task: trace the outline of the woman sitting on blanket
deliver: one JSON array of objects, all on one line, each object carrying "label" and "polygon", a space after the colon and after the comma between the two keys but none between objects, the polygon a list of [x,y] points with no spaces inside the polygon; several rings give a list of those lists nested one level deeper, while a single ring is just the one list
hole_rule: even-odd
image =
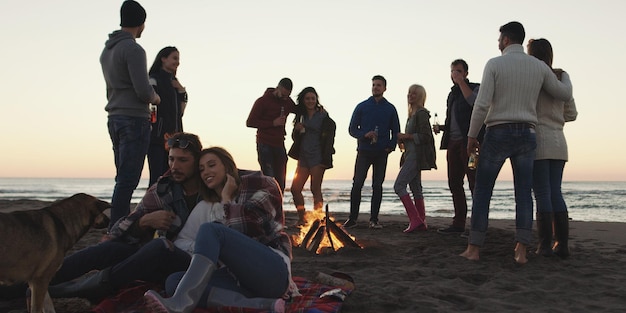
[{"label": "woman sitting on blanket", "polygon": [[166,292],[171,298],[163,298],[156,292],[151,290],[145,293],[146,305],[155,312],[192,312],[196,307],[229,306],[257,308],[283,313],[285,303],[283,298],[291,294],[297,294],[297,288],[291,277],[291,246],[289,237],[284,231],[284,214],[282,210],[282,195],[275,179],[256,171],[239,173],[231,155],[224,148],[212,147],[201,151],[199,167],[203,185],[201,190],[204,200],[212,206],[213,214],[218,218],[216,222],[202,224],[197,233],[191,262],[186,272],[171,274],[166,283]]}]

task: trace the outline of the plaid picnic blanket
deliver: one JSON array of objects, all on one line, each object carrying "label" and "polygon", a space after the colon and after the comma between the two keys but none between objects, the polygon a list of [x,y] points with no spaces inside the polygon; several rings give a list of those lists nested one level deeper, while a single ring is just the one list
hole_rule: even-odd
[{"label": "plaid picnic blanket", "polygon": [[[326,285],[309,280],[302,277],[293,277],[294,281],[297,285],[302,296],[294,297],[286,302],[286,312],[297,313],[326,312],[331,313],[340,311],[343,301],[335,297],[320,297],[323,293],[340,287],[346,295],[349,295],[354,289],[344,286],[339,287]],[[162,287],[155,284],[138,282],[122,290],[116,295],[105,299],[94,308],[92,309],[91,313],[147,313],[149,312],[145,306],[143,295],[147,290],[151,290],[161,291]],[[205,309],[196,308],[192,313],[260,313],[265,312],[255,309],[251,309],[232,307],[216,307]]]}]

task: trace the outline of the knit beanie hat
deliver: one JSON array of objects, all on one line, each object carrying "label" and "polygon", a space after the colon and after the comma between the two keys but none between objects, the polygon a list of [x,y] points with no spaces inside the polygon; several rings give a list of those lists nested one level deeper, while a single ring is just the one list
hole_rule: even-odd
[{"label": "knit beanie hat", "polygon": [[145,22],[146,16],[146,12],[144,8],[137,2],[132,0],[128,0],[123,2],[120,11],[121,21],[120,26],[125,27],[136,27],[141,25]]}]

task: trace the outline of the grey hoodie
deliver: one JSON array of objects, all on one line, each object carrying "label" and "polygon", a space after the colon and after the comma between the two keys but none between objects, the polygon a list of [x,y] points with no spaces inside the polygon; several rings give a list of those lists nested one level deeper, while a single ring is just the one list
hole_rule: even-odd
[{"label": "grey hoodie", "polygon": [[144,50],[135,40],[131,33],[118,30],[108,35],[109,39],[105,42],[105,47],[100,57],[100,61],[102,68],[106,84],[108,102],[105,108],[109,116],[120,115],[149,118],[149,103],[156,95],[154,89],[149,83],[147,68],[146,54]]}]

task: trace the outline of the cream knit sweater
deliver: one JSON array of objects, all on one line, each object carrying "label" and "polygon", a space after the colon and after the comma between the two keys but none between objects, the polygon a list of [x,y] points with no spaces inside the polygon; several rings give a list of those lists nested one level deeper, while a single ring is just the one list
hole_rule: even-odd
[{"label": "cream knit sweater", "polygon": [[535,160],[548,159],[563,160],[568,161],[568,153],[566,139],[563,130],[564,122],[574,121],[577,117],[577,111],[574,99],[564,102],[556,99],[549,95],[543,90],[539,96],[537,107],[538,122],[536,126],[536,137],[537,141],[536,156]]},{"label": "cream knit sweater", "polygon": [[536,107],[540,91],[544,90],[558,100],[566,101],[572,99],[572,87],[568,74],[563,72],[562,81],[559,81],[550,68],[543,62],[534,57],[527,55],[520,44],[511,44],[504,49],[501,56],[490,59],[485,67],[481,84],[477,98],[474,105],[468,136],[476,139],[483,123],[488,127],[506,123],[527,123],[537,125],[537,118]]}]

